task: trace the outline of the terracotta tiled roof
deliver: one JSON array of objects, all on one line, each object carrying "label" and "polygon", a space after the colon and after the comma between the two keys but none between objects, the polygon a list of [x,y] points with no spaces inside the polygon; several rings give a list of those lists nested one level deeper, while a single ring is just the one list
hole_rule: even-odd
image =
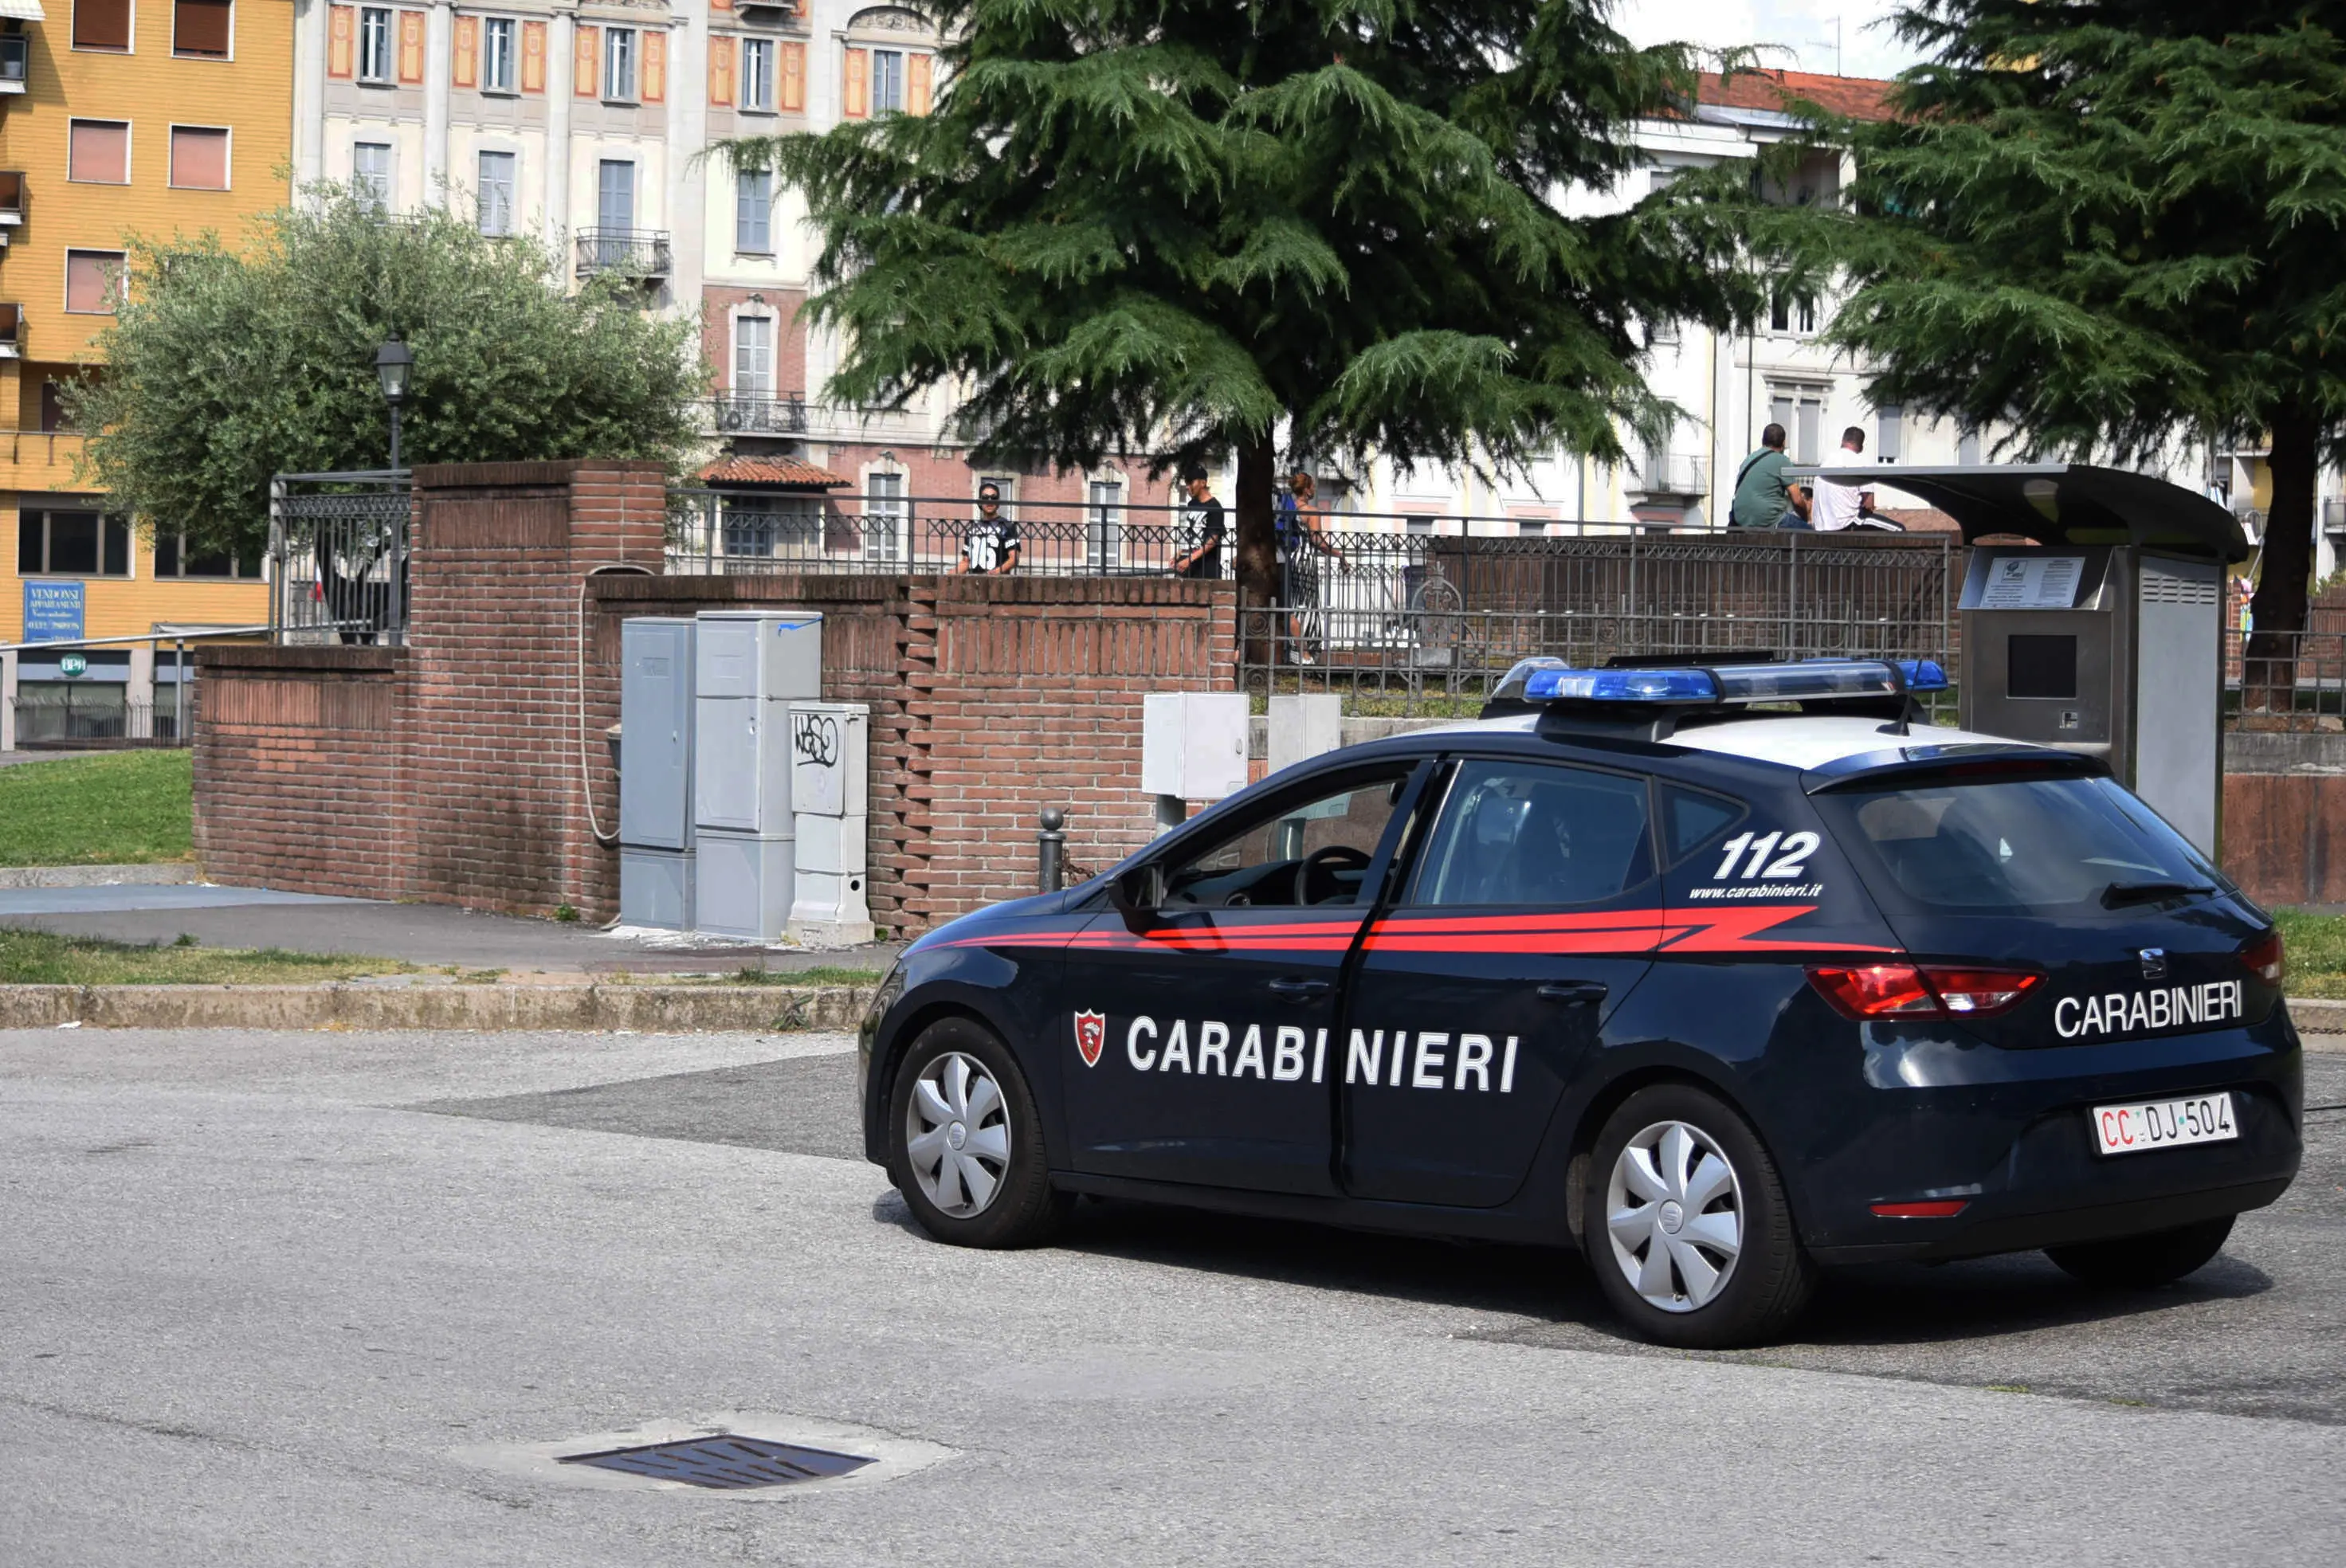
[{"label": "terracotta tiled roof", "polygon": [[700,475],[704,483],[714,484],[757,484],[817,489],[845,486],[849,481],[820,466],[795,458],[770,456],[735,456],[709,466]]},{"label": "terracotta tiled roof", "polygon": [[1887,97],[1895,85],[1885,80],[1779,70],[1737,71],[1730,78],[1713,72],[1701,74],[1697,97],[1701,105],[1786,113],[1791,100],[1812,101],[1831,112],[1854,118],[1888,119],[1893,115]]}]

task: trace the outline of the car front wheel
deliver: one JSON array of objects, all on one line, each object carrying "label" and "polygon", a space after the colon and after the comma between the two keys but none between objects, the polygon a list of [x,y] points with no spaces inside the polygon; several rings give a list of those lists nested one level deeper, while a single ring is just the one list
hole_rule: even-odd
[{"label": "car front wheel", "polygon": [[1051,1189],[1035,1105],[1013,1054],[989,1030],[969,1019],[946,1019],[930,1026],[913,1042],[896,1074],[891,1098],[891,1176],[916,1220],[933,1238],[955,1245],[995,1248],[1033,1245],[1047,1238],[1070,1207],[1068,1196]]},{"label": "car front wheel", "polygon": [[1608,1118],[1596,1143],[1585,1202],[1587,1257],[1610,1306],[1642,1337],[1663,1344],[1690,1348],[1721,1348],[1761,1342],[1781,1333],[1802,1311],[1814,1287],[1815,1269],[1798,1243],[1783,1187],[1772,1162],[1748,1123],[1717,1097],[1688,1085],[1665,1084],[1638,1091]]},{"label": "car front wheel", "polygon": [[2233,1227],[2234,1217],[2227,1216],[2162,1231],[2104,1241],[2045,1248],[2047,1257],[2059,1268],[2086,1285],[2107,1288],[2149,1288],[2182,1278],[2211,1261],[2222,1248]]}]

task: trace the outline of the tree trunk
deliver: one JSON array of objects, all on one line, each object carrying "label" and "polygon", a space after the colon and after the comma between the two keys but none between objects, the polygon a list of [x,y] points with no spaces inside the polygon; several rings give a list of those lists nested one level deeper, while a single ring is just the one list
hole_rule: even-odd
[{"label": "tree trunk", "polygon": [[2251,604],[2253,630],[2246,653],[2243,674],[2243,707],[2288,711],[2294,704],[2299,637],[2308,623],[2308,588],[2312,566],[2320,423],[2315,412],[2292,402],[2275,413],[2270,431],[2271,498],[2264,528],[2259,580]]},{"label": "tree trunk", "polygon": [[1235,499],[1236,571],[1240,607],[1241,662],[1268,667],[1277,645],[1278,635],[1265,608],[1274,602],[1279,567],[1273,510],[1276,450],[1269,433],[1259,440],[1247,442],[1239,448]]}]

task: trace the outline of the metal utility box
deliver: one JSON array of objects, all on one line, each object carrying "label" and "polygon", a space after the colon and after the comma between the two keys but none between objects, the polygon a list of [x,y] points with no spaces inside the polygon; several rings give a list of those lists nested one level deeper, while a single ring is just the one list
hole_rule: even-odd
[{"label": "metal utility box", "polygon": [[786,703],[821,696],[822,616],[815,612],[709,612],[697,618],[695,702],[694,821],[702,828],[787,837],[792,832]]},{"label": "metal utility box", "polygon": [[637,617],[622,622],[621,767],[618,832],[622,845],[680,850],[691,845],[695,624],[692,619]]},{"label": "metal utility box", "polygon": [[2232,514],[2201,495],[2149,476],[2076,463],[1924,468],[1825,469],[1826,478],[1894,487],[1923,498],[1955,518],[1968,544],[1994,535],[2035,540],[2036,544],[1974,543],[1960,598],[1960,716],[1964,728],[2104,756],[2118,777],[2212,860],[2219,854],[2222,764],[2224,569],[2249,550]]},{"label": "metal utility box", "polygon": [[800,702],[790,705],[793,799],[797,838],[794,893],[788,928],[790,938],[811,946],[842,946],[872,941],[874,932],[870,917],[867,891],[869,708],[862,704]]},{"label": "metal utility box", "polygon": [[658,930],[685,931],[694,928],[695,851],[620,846],[620,923]]},{"label": "metal utility box", "polygon": [[1187,800],[1215,800],[1235,794],[1246,787],[1249,700],[1243,694],[1185,692],[1145,695],[1141,789],[1148,793]]},{"label": "metal utility box", "polygon": [[792,901],[795,841],[790,838],[704,830],[697,841],[695,932],[770,942],[784,935]]}]

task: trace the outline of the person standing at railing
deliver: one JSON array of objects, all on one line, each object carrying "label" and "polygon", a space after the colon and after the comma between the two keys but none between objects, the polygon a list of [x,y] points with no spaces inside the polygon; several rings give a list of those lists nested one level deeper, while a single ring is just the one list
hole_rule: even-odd
[{"label": "person standing at railing", "polygon": [[1220,575],[1220,555],[1226,534],[1226,516],[1223,505],[1211,493],[1210,484],[1203,468],[1193,466],[1184,472],[1183,478],[1189,499],[1181,508],[1177,520],[1171,570],[1174,575],[1193,578],[1218,578]]},{"label": "person standing at railing", "polygon": [[1344,561],[1344,554],[1326,536],[1326,512],[1316,502],[1316,479],[1306,470],[1294,471],[1288,490],[1277,497],[1276,520],[1281,569],[1280,606],[1289,611],[1288,623],[1295,664],[1307,666],[1316,662],[1305,647],[1304,621],[1306,613],[1318,607],[1319,557]]},{"label": "person standing at railing", "polygon": [[[1860,525],[1862,520],[1874,518],[1874,494],[1859,486],[1837,483],[1821,475],[1815,480],[1811,513],[1813,527],[1820,532],[1844,531]],[[1866,439],[1863,428],[1853,425],[1846,428],[1838,461],[1852,464],[1862,460]]]},{"label": "person standing at railing", "polygon": [[983,482],[978,492],[978,514],[964,539],[960,559],[952,575],[1006,575],[1016,568],[1022,543],[1015,521],[1001,514],[1001,490],[993,481]]}]

